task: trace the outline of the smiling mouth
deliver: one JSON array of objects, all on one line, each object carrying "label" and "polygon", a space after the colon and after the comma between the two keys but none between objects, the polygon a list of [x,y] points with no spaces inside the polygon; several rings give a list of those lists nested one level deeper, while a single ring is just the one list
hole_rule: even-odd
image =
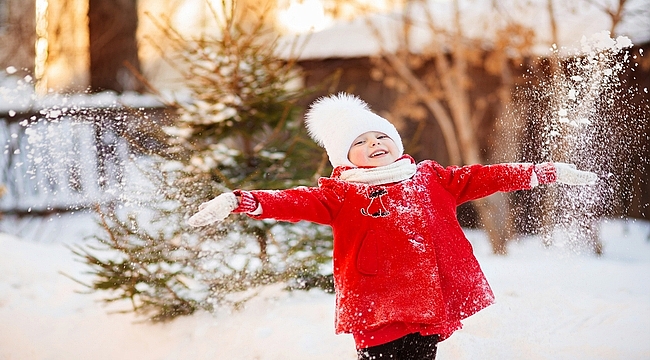
[{"label": "smiling mouth", "polygon": [[387,154],[388,154],[388,152],[383,150],[378,150],[380,151],[375,152],[370,155],[371,158],[381,156]]}]

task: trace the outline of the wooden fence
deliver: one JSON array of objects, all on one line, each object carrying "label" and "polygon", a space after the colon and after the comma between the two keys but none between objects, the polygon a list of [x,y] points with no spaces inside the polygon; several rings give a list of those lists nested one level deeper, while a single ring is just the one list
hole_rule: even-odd
[{"label": "wooden fence", "polygon": [[[0,142],[4,145],[0,154],[0,185],[4,188],[3,195],[0,199],[0,212],[20,214],[41,214],[89,207],[96,203],[111,202],[118,194],[123,185],[124,166],[129,156],[128,144],[118,134],[114,127],[106,126],[104,121],[95,121],[66,114],[46,112],[35,114],[14,114],[0,115]],[[102,118],[102,111],[96,111],[94,119]]]}]

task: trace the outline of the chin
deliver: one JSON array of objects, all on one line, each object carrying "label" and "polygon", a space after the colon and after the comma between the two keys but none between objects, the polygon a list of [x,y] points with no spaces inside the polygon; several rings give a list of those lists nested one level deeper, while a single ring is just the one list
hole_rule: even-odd
[{"label": "chin", "polygon": [[385,158],[383,159],[371,159],[369,162],[369,166],[383,166],[388,165],[394,162],[396,160],[392,158]]}]

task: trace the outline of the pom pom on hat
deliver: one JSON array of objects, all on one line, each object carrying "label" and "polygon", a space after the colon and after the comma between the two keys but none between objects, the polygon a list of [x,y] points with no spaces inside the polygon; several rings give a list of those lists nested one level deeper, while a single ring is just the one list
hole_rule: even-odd
[{"label": "pom pom on hat", "polygon": [[348,152],[354,140],[362,134],[371,131],[382,132],[391,138],[396,145],[399,152],[398,157],[402,155],[404,150],[401,138],[395,127],[387,120],[371,111],[367,103],[355,96],[342,92],[338,94],[319,98],[311,106],[306,115],[306,126],[310,136],[321,146],[325,148],[332,166],[347,166],[356,167],[348,160]]}]

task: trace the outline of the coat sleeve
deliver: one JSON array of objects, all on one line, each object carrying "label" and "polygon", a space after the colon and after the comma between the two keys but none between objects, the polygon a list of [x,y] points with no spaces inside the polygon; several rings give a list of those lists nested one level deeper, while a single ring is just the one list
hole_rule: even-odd
[{"label": "coat sleeve", "polygon": [[258,219],[274,219],[282,221],[296,222],[302,220],[328,225],[333,221],[341,207],[343,197],[333,189],[317,187],[298,187],[293,189],[281,190],[256,190],[251,192],[256,199],[260,204],[262,209],[262,213],[258,215],[248,215],[253,218]]},{"label": "coat sleeve", "polygon": [[512,163],[488,165],[471,165],[459,167],[457,166],[444,167],[434,162],[430,162],[427,166],[440,185],[441,185],[456,198],[457,205],[465,202],[482,198],[497,192],[506,192],[518,190],[526,190],[531,188],[532,184],[534,165],[525,163]]}]

